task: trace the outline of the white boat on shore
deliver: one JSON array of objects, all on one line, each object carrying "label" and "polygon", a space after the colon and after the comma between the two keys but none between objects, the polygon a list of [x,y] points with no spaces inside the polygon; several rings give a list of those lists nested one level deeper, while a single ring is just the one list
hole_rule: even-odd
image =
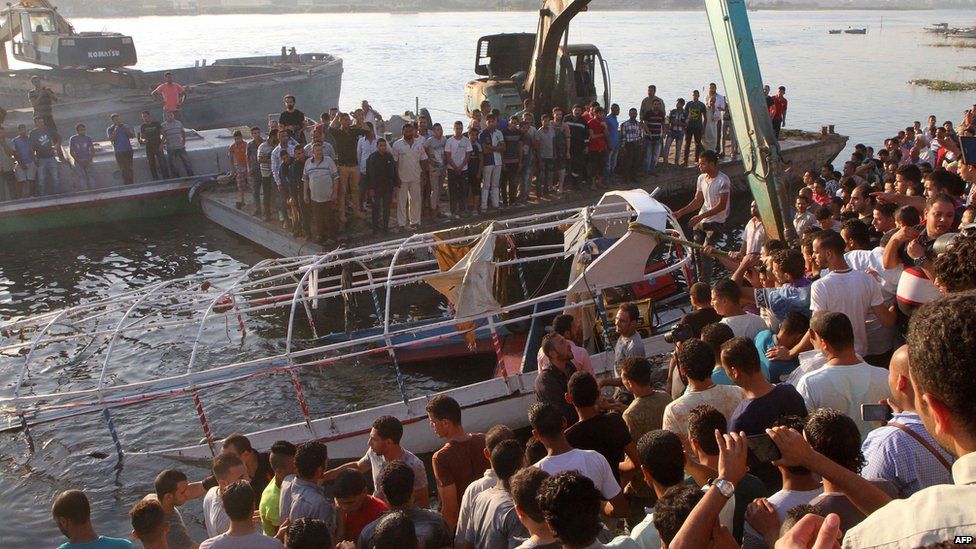
[{"label": "white boat on shore", "polygon": [[[0,363],[19,365],[19,381],[0,397],[0,411],[7,420],[2,430],[24,432],[32,445],[31,428],[78,417],[102,417],[121,456],[127,453],[195,460],[210,459],[222,436],[248,427],[225,417],[210,421],[223,410],[215,406],[206,410],[199,396],[209,390],[228,389],[257,376],[288,373],[304,420],[247,433],[255,447],[266,449],[276,440],[328,442],[330,459],[351,459],[362,455],[372,420],[387,413],[402,419],[414,452],[430,452],[440,445],[426,425],[425,403],[433,394],[407,394],[402,366],[410,362],[459,358],[481,353],[494,357],[498,365],[492,378],[444,391],[462,404],[467,428],[480,431],[501,422],[515,428],[527,426],[526,410],[535,399],[536,354],[552,317],[566,311],[580,319],[596,373],[613,376],[609,315],[623,302],[636,301],[647,328],[654,309],[685,299],[677,279],[689,277],[689,256],[678,240],[685,236],[669,209],[644,190],[610,191],[593,206],[485,223],[312,256],[265,260],[234,278],[199,276],[166,281],[106,299],[0,324]],[[395,370],[401,401],[323,417],[311,415],[298,375],[307,369],[362,362],[383,364]],[[135,404],[151,411],[156,401],[192,396],[194,404],[180,410],[198,416],[204,435],[202,442],[181,447],[125,449],[112,412]],[[211,339],[237,328],[242,337],[268,317],[276,317],[288,327],[283,352],[264,352],[229,361]],[[71,385],[49,388],[42,373],[51,373],[59,360],[74,367]],[[120,363],[137,351],[141,362],[159,365],[150,369],[126,369]],[[433,312],[422,318],[400,314],[405,304]],[[650,338],[648,351],[658,352],[659,338]],[[138,341],[145,334],[154,334],[153,346]],[[214,432],[214,422],[227,432]]]}]

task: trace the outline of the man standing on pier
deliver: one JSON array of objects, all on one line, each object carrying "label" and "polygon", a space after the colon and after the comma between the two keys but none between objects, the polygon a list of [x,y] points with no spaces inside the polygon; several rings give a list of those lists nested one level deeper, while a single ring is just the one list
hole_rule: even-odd
[{"label": "man standing on pier", "polygon": [[338,182],[336,208],[340,227],[345,230],[347,216],[346,212],[347,202],[353,217],[364,220],[365,216],[360,206],[360,177],[357,150],[358,140],[367,132],[361,128],[352,127],[349,113],[340,113],[338,128],[332,128],[332,134],[335,140],[339,178]]},{"label": "man standing on pier", "polygon": [[284,101],[285,109],[279,116],[279,126],[288,129],[290,133],[303,147],[307,141],[304,133],[306,116],[301,110],[296,109],[296,99],[294,95],[289,94],[284,96]]},{"label": "man standing on pier", "polygon": [[774,131],[778,140],[781,128],[785,122],[785,120],[788,104],[785,94],[786,89],[785,86],[780,86],[777,95],[772,98],[772,105],[770,106],[770,110]]},{"label": "man standing on pier", "polygon": [[146,156],[153,180],[158,180],[161,173],[163,179],[170,179],[169,170],[165,159],[163,155],[162,144],[162,127],[160,123],[152,119],[150,111],[146,110],[141,113],[143,122],[138,135],[138,142],[145,147]]},{"label": "man standing on pier", "polygon": [[35,115],[35,128],[30,132],[28,139],[35,159],[38,195],[43,196],[49,194],[56,194],[59,190],[59,173],[57,160],[55,156],[59,139],[55,131],[47,128],[44,117]]},{"label": "man standing on pier", "polygon": [[690,148],[693,140],[695,144],[695,159],[697,163],[703,149],[702,142],[706,107],[704,103],[699,100],[699,90],[692,90],[692,100],[687,103],[685,107],[687,114],[686,118],[687,122],[684,149],[684,158],[682,166],[687,166],[689,157]]},{"label": "man standing on pier", "polygon": [[311,236],[318,244],[324,244],[327,239],[336,239],[338,235],[336,229],[336,209],[343,207],[343,200],[339,192],[340,170],[331,159],[323,155],[323,144],[315,143],[312,149],[312,158],[305,163],[303,173],[305,203],[309,205],[311,221]]},{"label": "man standing on pier", "polygon": [[[697,162],[701,173],[698,179],[696,193],[693,199],[684,207],[673,213],[678,220],[700,207],[699,213],[691,218],[688,223],[692,229],[694,242],[714,246],[724,231],[724,224],[730,212],[730,196],[731,182],[727,175],[718,170],[718,155],[713,151],[704,151]],[[697,281],[710,283],[712,267],[712,259],[696,250],[695,255],[696,259]]]},{"label": "man standing on pier", "polygon": [[164,75],[164,82],[160,84],[150,94],[161,101],[164,113],[168,113],[172,112],[177,120],[181,120],[180,112],[187,99],[186,89],[179,84],[174,82],[172,72],[166,72]]},{"label": "man standing on pier", "polygon": [[412,230],[420,227],[422,208],[422,197],[421,176],[426,168],[427,156],[421,141],[415,138],[413,123],[406,123],[402,129],[402,138],[394,143],[392,152],[397,165],[397,183],[398,187],[397,220],[401,230],[406,230],[408,221]]}]

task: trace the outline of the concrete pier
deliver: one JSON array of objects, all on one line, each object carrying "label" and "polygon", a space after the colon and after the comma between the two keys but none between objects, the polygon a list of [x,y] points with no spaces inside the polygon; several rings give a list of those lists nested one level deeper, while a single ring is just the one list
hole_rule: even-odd
[{"label": "concrete pier", "polygon": [[[324,250],[321,246],[303,238],[295,238],[278,223],[269,223],[251,214],[254,208],[248,191],[247,204],[241,211],[235,208],[238,194],[232,183],[204,192],[200,199],[202,212],[210,220],[282,257],[320,253]],[[679,199],[687,199],[693,193],[699,172],[695,166],[684,168],[669,166],[663,169],[660,165],[656,176],[642,176],[636,185],[616,177],[612,185],[596,190],[568,191],[558,197],[539,200],[531,199],[526,203],[488,212],[483,218],[505,218],[577,207],[593,203],[606,191],[638,187],[650,190],[660,188],[657,199],[672,205]],[[848,137],[838,135],[826,135],[784,130],[780,144],[784,160],[799,175],[808,168],[818,170],[824,163],[831,162],[846,145]],[[349,215],[349,225],[343,239],[346,247],[358,246],[389,238],[395,234],[373,236],[367,222],[358,220]],[[749,191],[740,157],[721,161],[720,169],[733,180],[735,194]],[[441,230],[478,221],[478,216],[459,220],[441,218],[424,220],[422,231]],[[395,207],[390,220],[395,224]]]}]

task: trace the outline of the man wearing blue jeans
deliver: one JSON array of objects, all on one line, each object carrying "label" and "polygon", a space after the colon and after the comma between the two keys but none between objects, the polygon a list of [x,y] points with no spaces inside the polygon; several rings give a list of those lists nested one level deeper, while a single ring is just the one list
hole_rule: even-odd
[{"label": "man wearing blue jeans", "polygon": [[605,119],[607,127],[608,153],[608,157],[605,175],[608,182],[615,172],[621,147],[621,141],[619,131],[619,123],[618,118],[620,111],[620,106],[615,103],[611,105],[610,113]]},{"label": "man wearing blue jeans", "polygon": [[35,157],[38,191],[38,195],[42,196],[59,192],[59,177],[58,162],[55,156],[57,144],[59,139],[56,133],[47,127],[43,116],[34,116],[35,128],[29,133],[28,140]]},{"label": "man wearing blue jeans", "polygon": [[663,149],[664,166],[668,165],[669,154],[672,143],[675,143],[675,165],[680,164],[681,149],[685,128],[687,124],[688,116],[684,108],[685,102],[683,98],[679,98],[676,103],[676,108],[671,110],[668,117],[668,126],[667,135]]},{"label": "man wearing blue jeans", "polygon": [[656,175],[656,168],[660,156],[663,139],[664,119],[663,105],[659,102],[653,102],[649,110],[644,116],[644,128],[645,134],[644,143],[645,147],[644,172],[652,175]]}]

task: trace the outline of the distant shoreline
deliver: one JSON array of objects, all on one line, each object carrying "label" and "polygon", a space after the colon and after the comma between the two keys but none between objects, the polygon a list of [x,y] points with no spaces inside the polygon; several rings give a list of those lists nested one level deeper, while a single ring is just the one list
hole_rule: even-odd
[{"label": "distant shoreline", "polygon": [[[271,14],[290,15],[332,13],[352,14],[361,13],[367,14],[386,13],[392,15],[417,15],[423,13],[484,12],[484,9],[464,9],[455,7],[440,9],[410,10],[404,9],[394,10],[378,7],[374,9],[367,6],[358,5],[354,7],[348,6],[308,6],[302,9],[286,6],[272,7],[257,9],[246,9],[210,7],[194,11],[184,10],[171,10],[139,11],[128,10],[124,13],[100,13],[92,14],[90,9],[85,13],[77,13],[72,10],[61,10],[65,17],[74,18],[119,18],[163,16],[228,15],[266,15]],[[768,6],[750,7],[749,12],[764,11],[845,11],[934,11],[938,8],[922,7],[891,7],[887,6],[865,7],[835,7],[794,5],[792,6]],[[618,12],[627,11],[650,12],[673,11],[704,11],[704,7],[643,8],[621,6],[593,8],[590,12]],[[976,6],[968,7],[950,8],[968,11],[976,11]],[[519,8],[493,10],[494,11],[532,11]]]}]

